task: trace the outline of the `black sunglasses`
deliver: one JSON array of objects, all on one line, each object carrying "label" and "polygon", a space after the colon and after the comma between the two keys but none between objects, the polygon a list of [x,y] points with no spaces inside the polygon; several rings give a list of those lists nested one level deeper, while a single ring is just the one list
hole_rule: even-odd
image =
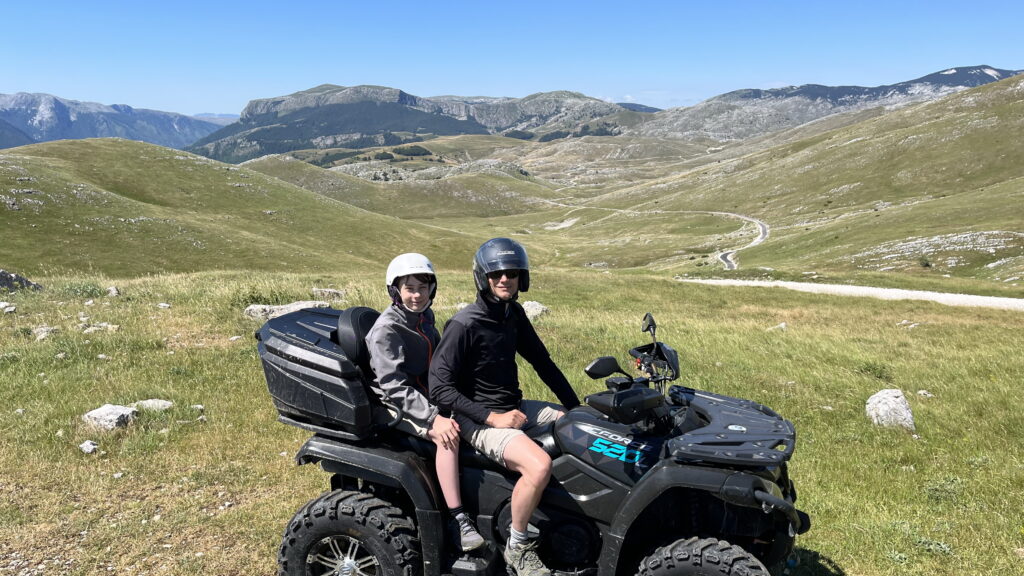
[{"label": "black sunglasses", "polygon": [[487,277],[492,280],[499,280],[503,276],[509,279],[514,279],[519,278],[520,270],[516,269],[512,269],[510,270],[502,270],[494,271],[487,273]]}]

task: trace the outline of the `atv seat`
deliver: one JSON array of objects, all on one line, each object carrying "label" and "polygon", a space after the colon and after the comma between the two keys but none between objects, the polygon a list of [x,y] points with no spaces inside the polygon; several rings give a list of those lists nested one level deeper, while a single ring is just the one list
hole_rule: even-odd
[{"label": "atv seat", "polygon": [[369,364],[369,355],[365,341],[366,336],[380,315],[376,310],[368,307],[356,306],[341,311],[338,317],[337,328],[333,339],[341,348],[347,358],[348,358],[360,368],[367,380],[372,380],[374,376]]}]

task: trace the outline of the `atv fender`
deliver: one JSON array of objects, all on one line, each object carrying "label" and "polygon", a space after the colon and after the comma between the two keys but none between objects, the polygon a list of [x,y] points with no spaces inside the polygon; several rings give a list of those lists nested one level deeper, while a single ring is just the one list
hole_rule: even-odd
[{"label": "atv fender", "polygon": [[319,436],[313,436],[300,448],[295,458],[299,465],[319,463],[324,470],[330,473],[364,480],[365,482],[397,488],[408,495],[413,505],[421,541],[424,576],[439,576],[441,569],[441,553],[445,531],[441,510],[443,497],[439,489],[431,479],[431,474],[424,460],[414,453],[349,444]]},{"label": "atv fender", "polygon": [[783,501],[781,490],[776,484],[764,478],[740,471],[680,465],[669,461],[663,461],[654,467],[632,489],[629,497],[618,510],[605,538],[598,563],[599,569],[598,576],[614,576],[619,573],[633,573],[635,566],[617,566],[624,546],[629,545],[626,539],[629,530],[640,515],[662,494],[668,490],[682,488],[706,492],[729,503],[752,508],[762,508],[762,502],[757,498],[757,493],[767,493],[776,501]]}]

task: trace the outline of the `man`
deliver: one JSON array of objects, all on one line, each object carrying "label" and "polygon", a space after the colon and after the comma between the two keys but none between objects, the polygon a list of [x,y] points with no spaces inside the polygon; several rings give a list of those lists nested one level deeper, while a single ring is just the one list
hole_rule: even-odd
[{"label": "man", "polygon": [[455,314],[447,324],[430,366],[429,385],[432,399],[444,410],[450,411],[459,425],[463,437],[478,450],[521,476],[514,487],[511,502],[512,526],[503,557],[519,576],[548,576],[550,572],[537,557],[536,542],[527,537],[527,526],[548,482],[551,469],[550,457],[523,430],[553,422],[565,413],[559,406],[550,403],[523,399],[518,379],[516,352],[524,357],[567,409],[581,404],[566,378],[552,360],[517,299],[519,294],[529,289],[529,266],[526,251],[519,243],[507,238],[495,238],[484,243],[475,254],[473,272],[478,293],[476,302]]}]

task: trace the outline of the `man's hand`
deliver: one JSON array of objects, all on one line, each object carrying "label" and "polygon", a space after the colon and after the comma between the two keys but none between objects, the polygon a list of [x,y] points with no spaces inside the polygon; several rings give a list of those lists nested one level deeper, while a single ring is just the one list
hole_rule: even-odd
[{"label": "man's hand", "polygon": [[527,418],[525,414],[519,410],[512,410],[508,412],[502,413],[491,412],[485,422],[488,425],[497,428],[512,428],[521,429],[527,422]]},{"label": "man's hand", "polygon": [[433,421],[431,428],[431,439],[440,447],[450,450],[456,450],[459,444],[459,436],[460,428],[457,422],[453,419],[447,418],[438,414]]}]

